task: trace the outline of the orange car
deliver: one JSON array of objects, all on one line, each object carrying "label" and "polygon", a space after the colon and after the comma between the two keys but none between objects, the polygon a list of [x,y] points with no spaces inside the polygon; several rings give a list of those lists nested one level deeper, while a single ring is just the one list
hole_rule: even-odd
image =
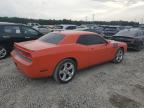
[{"label": "orange car", "polygon": [[115,63],[120,63],[123,59],[124,54],[127,50],[127,45],[124,43],[105,39],[99,35],[95,33],[90,32],[74,31],[63,31],[61,32],[53,32],[45,35],[37,40],[19,43],[15,43],[15,48],[13,52],[11,53],[13,61],[20,70],[29,77],[33,78],[48,77],[53,76],[55,80],[62,83],[66,83],[70,81],[74,76],[76,74],[77,70],[85,68],[93,65],[100,64],[105,62],[112,61]]}]

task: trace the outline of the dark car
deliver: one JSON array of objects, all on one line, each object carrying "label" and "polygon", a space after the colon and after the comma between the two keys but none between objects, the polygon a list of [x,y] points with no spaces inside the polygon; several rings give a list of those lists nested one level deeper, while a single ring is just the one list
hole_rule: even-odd
[{"label": "dark car", "polygon": [[29,27],[22,24],[8,23],[0,23],[0,59],[2,59],[8,56],[8,55],[13,48],[14,41],[15,42],[21,42],[25,41],[34,40],[42,36],[43,34],[38,31],[34,29]]},{"label": "dark car", "polygon": [[82,27],[75,30],[80,31],[85,31],[97,33],[104,37],[105,35],[103,33],[103,28],[101,27],[95,27],[91,28],[93,27],[89,28],[88,27],[82,28]]},{"label": "dark car", "polygon": [[119,32],[122,28],[119,26],[104,26],[106,27],[102,27],[104,28],[103,33],[105,36],[105,38],[111,39],[113,35],[114,35]]},{"label": "dark car", "polygon": [[132,48],[138,51],[142,50],[144,47],[144,30],[143,30],[139,28],[133,28],[131,29],[127,29],[119,31],[116,35],[114,35],[112,39],[117,41],[126,42],[128,44],[128,48]]}]

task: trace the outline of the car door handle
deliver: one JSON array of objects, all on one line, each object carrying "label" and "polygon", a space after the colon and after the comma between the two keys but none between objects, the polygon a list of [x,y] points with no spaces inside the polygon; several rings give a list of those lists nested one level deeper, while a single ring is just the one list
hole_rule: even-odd
[{"label": "car door handle", "polygon": [[24,38],[29,39],[31,37],[26,37]]}]

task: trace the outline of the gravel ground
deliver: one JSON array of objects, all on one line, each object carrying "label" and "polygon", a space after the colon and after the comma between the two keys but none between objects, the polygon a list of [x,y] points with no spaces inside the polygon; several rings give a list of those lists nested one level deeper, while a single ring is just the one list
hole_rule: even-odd
[{"label": "gravel ground", "polygon": [[13,63],[10,58],[5,59],[0,61],[0,108],[144,108],[144,50],[140,52],[130,51],[125,55],[124,61],[120,64],[107,63],[87,69],[80,71],[70,83],[66,84],[60,84],[56,83],[53,79],[49,78],[39,79],[30,79],[25,76],[18,71]]}]

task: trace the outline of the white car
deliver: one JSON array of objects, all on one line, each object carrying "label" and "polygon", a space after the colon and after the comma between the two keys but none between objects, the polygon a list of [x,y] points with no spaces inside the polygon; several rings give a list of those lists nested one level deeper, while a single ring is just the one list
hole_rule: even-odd
[{"label": "white car", "polygon": [[79,26],[74,30],[79,31],[83,31],[87,29],[89,29],[89,27],[85,26]]},{"label": "white car", "polygon": [[57,25],[54,30],[55,31],[62,31],[69,30],[73,30],[77,29],[77,25]]},{"label": "white car", "polygon": [[47,26],[38,26],[37,29],[38,31],[44,34],[46,34],[52,31],[52,29]]}]

